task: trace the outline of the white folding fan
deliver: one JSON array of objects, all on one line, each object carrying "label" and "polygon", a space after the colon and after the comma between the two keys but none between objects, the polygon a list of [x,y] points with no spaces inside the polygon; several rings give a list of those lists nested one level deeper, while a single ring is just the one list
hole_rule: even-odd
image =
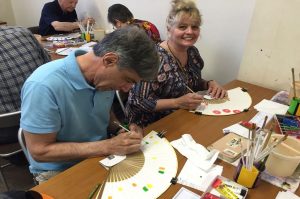
[{"label": "white folding fan", "polygon": [[166,191],[171,184],[172,178],[176,176],[178,164],[176,154],[173,148],[167,140],[155,131],[153,131],[143,138],[141,151],[127,156],[125,160],[110,168],[101,199],[118,199],[122,198],[139,199],[150,199],[159,197],[162,193]]}]

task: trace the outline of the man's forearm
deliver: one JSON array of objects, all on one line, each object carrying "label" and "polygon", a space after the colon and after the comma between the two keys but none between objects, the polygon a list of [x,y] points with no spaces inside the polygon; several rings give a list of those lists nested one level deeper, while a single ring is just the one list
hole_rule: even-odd
[{"label": "man's forearm", "polygon": [[78,23],[76,22],[63,22],[55,21],[51,23],[51,24],[57,32],[58,31],[69,31],[69,32],[79,28]]},{"label": "man's forearm", "polygon": [[85,142],[80,143],[74,142],[66,142],[58,143],[58,142],[45,145],[39,144],[33,147],[30,151],[31,154],[34,159],[39,162],[50,162],[65,161],[83,159],[93,157],[98,157],[108,155],[109,140],[101,140],[103,141]]}]

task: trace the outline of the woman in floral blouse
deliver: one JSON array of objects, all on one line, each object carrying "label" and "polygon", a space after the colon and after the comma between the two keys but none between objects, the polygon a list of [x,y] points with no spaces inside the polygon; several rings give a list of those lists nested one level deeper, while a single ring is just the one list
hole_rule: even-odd
[{"label": "woman in floral blouse", "polygon": [[193,1],[173,0],[172,7],[167,19],[168,39],[159,44],[157,48],[160,58],[161,66],[158,73],[157,80],[137,83],[130,92],[126,108],[126,114],[127,118],[130,122],[134,122],[142,126],[146,126],[151,123],[156,121],[172,112],[172,111],[180,108],[192,110],[199,106],[202,101],[203,96],[191,91],[208,90],[208,93],[215,98],[224,98],[228,93],[216,82],[212,80],[208,81],[202,79],[201,70],[203,69],[204,63],[197,49],[194,45],[199,37],[200,32],[201,16]]}]

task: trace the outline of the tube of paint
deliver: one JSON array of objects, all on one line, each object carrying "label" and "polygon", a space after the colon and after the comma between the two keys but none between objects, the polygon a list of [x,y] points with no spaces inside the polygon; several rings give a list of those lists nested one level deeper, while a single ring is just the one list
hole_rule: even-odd
[{"label": "tube of paint", "polygon": [[218,178],[213,182],[212,187],[218,191],[221,195],[228,199],[237,199],[241,198],[239,197],[223,183],[221,179]]}]

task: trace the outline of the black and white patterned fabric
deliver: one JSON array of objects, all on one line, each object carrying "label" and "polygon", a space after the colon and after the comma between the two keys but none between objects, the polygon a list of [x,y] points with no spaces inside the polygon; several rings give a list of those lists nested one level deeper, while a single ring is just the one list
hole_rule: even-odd
[{"label": "black and white patterned fabric", "polygon": [[25,81],[34,70],[38,67],[45,63],[50,61],[50,57],[37,41],[34,36],[28,29],[20,27],[0,26],[0,114],[16,111],[20,110],[20,93],[22,86]]}]

